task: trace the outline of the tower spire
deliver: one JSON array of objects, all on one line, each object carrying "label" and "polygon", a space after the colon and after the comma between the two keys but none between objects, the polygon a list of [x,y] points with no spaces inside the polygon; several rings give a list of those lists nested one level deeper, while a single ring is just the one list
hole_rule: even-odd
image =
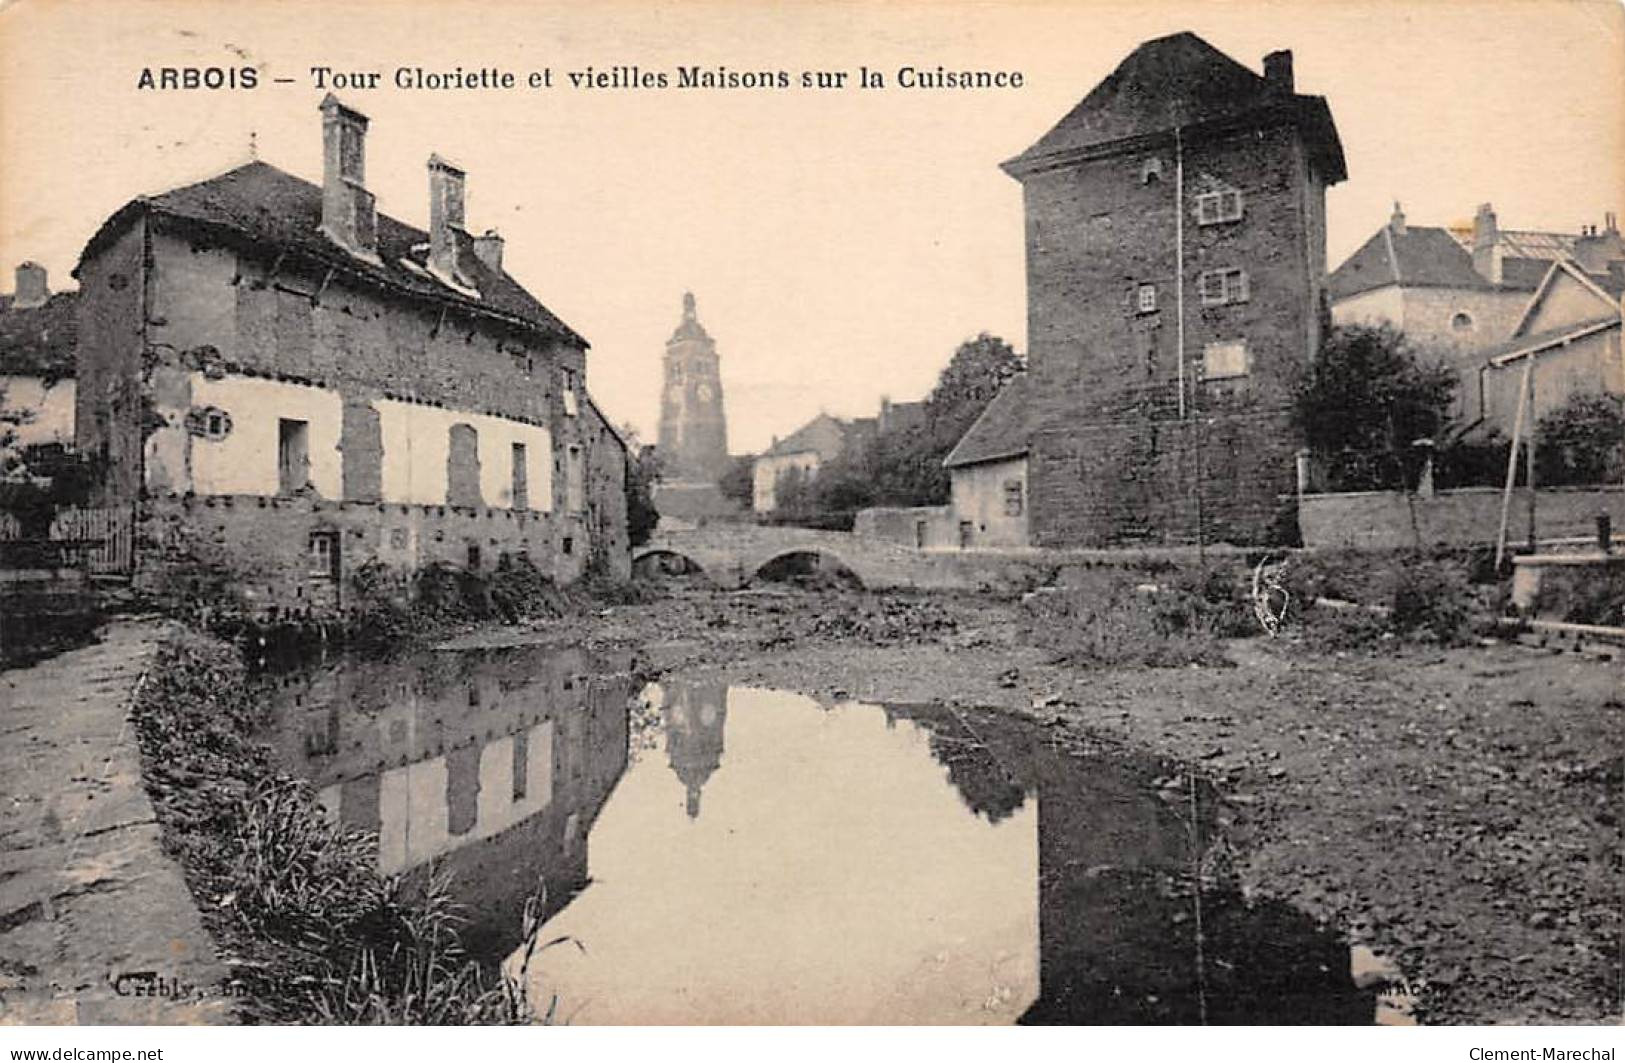
[{"label": "tower spire", "polygon": [[697,320],[696,302],[695,297],[692,292],[685,292],[683,298],[683,320],[689,322]]}]

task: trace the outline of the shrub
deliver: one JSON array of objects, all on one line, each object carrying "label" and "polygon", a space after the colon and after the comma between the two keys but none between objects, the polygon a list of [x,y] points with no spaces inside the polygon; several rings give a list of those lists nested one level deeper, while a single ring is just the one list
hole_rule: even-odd
[{"label": "shrub", "polygon": [[1154,593],[1138,590],[1136,575],[1120,570],[1093,569],[1080,572],[1073,587],[1030,596],[1023,603],[1025,634],[1038,645],[1053,651],[1060,662],[1088,667],[1126,666],[1171,667],[1191,664],[1225,666],[1230,664],[1219,644],[1222,631],[1212,606],[1201,596],[1177,589]]}]

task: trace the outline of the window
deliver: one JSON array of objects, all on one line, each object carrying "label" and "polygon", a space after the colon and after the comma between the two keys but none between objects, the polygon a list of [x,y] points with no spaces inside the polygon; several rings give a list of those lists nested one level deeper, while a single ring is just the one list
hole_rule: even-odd
[{"label": "window", "polygon": [[1160,180],[1163,174],[1163,168],[1161,159],[1153,157],[1144,160],[1141,169],[1141,182],[1148,185]]},{"label": "window", "polygon": [[1136,305],[1138,313],[1150,313],[1157,311],[1157,295],[1155,285],[1147,283],[1139,284],[1136,293]]},{"label": "window", "polygon": [[971,521],[960,521],[958,524],[958,544],[961,549],[967,548],[972,544],[974,527]]},{"label": "window", "polygon": [[1198,223],[1203,226],[1240,220],[1243,214],[1241,193],[1233,189],[1201,194],[1196,197]]},{"label": "window", "polygon": [[585,509],[584,489],[584,458],[580,446],[570,446],[566,453],[566,511],[572,513],[579,513]]},{"label": "window", "polygon": [[1017,517],[1022,515],[1024,503],[1024,492],[1022,482],[1018,479],[1006,480],[1003,485],[1004,501],[1004,511],[1006,516]]},{"label": "window", "polygon": [[578,415],[578,404],[576,390],[575,373],[567,368],[563,373],[563,383],[562,396],[565,414],[573,417]]},{"label": "window", "polygon": [[1244,340],[1209,343],[1204,348],[1203,369],[1204,379],[1210,380],[1246,376],[1249,371],[1248,353]]},{"label": "window", "polygon": [[1473,319],[1467,312],[1458,312],[1452,317],[1451,326],[1454,331],[1461,332],[1471,331],[1473,324]]},{"label": "window", "polygon": [[511,504],[514,509],[528,509],[528,478],[526,445],[521,443],[513,443],[511,447],[512,462],[511,475]]},{"label": "window", "polygon": [[1202,272],[1199,277],[1198,285],[1201,302],[1205,307],[1245,302],[1249,300],[1249,288],[1246,271],[1239,269],[1223,269]]},{"label": "window", "polygon": [[566,536],[562,538],[561,548],[562,555],[569,556],[573,554],[573,537],[569,536]]},{"label": "window", "polygon": [[512,799],[515,803],[526,798],[528,787],[528,757],[529,732],[521,730],[512,737]]},{"label": "window", "polygon": [[333,531],[319,531],[310,533],[308,542],[309,576],[326,579],[339,579],[339,540],[338,533]]},{"label": "window", "polygon": [[408,550],[410,543],[409,529],[403,527],[390,528],[390,549],[400,551]]},{"label": "window", "polygon": [[477,570],[481,568],[481,549],[478,543],[469,543],[466,548],[467,569],[471,570]]},{"label": "window", "polygon": [[279,494],[292,494],[304,489],[308,485],[309,464],[308,422],[301,420],[279,419],[278,450]]}]

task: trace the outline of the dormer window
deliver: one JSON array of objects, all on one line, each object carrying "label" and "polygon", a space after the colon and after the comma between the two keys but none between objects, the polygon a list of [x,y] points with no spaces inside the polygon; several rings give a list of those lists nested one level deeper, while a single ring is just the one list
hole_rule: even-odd
[{"label": "dormer window", "polygon": [[1457,332],[1465,332],[1470,331],[1473,327],[1473,319],[1467,312],[1458,312],[1453,317],[1451,323],[1452,329]]},{"label": "dormer window", "polygon": [[1238,221],[1243,216],[1242,199],[1239,191],[1231,189],[1201,194],[1196,197],[1198,221],[1202,226]]},{"label": "dormer window", "polygon": [[1141,167],[1140,176],[1142,184],[1147,185],[1160,181],[1163,175],[1163,164],[1160,158],[1152,157],[1144,160]]}]

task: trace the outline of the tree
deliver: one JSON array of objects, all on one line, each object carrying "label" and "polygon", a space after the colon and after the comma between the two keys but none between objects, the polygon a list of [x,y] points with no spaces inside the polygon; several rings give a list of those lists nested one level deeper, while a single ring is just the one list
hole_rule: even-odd
[{"label": "tree", "polygon": [[731,456],[728,466],[718,479],[718,489],[725,498],[735,502],[748,511],[753,507],[754,497],[754,475],[755,457],[751,455]]},{"label": "tree", "polygon": [[628,451],[625,484],[625,491],[629,545],[635,548],[648,542],[659,520],[659,514],[653,502],[653,488],[660,478],[658,458],[654,448],[642,444],[633,425],[622,425],[621,433],[626,442]]},{"label": "tree", "polygon": [[1625,472],[1625,407],[1620,396],[1594,392],[1581,392],[1570,396],[1564,405],[1539,419],[1536,434],[1536,483],[1547,486],[1617,482]]},{"label": "tree", "polygon": [[820,493],[827,508],[854,509],[875,505],[908,507],[946,504],[951,483],[942,462],[1007,381],[1024,369],[1024,361],[1006,341],[985,331],[959,345],[926,400],[922,422],[878,435],[862,452],[842,455],[841,459],[820,472]]},{"label": "tree", "polygon": [[1294,416],[1297,425],[1324,472],[1328,489],[1341,491],[1409,488],[1413,483],[1418,460],[1414,442],[1423,439],[1439,441],[1449,424],[1449,410],[1458,382],[1455,372],[1441,363],[1426,361],[1399,331],[1386,326],[1341,326],[1331,331],[1296,397]]}]

